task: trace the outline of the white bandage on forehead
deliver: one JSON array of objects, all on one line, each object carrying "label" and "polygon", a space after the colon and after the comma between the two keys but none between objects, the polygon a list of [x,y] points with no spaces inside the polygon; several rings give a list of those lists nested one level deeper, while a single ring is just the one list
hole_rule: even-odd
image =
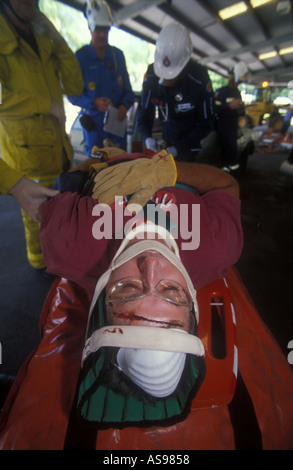
[{"label": "white bandage on forehead", "polygon": [[[193,304],[195,316],[198,324],[199,316],[196,295],[196,290],[187,271],[181,262],[177,245],[170,235],[169,232],[162,228],[153,224],[144,224],[136,229],[124,239],[119,249],[113,259],[109,268],[99,279],[96,286],[90,309],[89,318],[100,294],[106,286],[113,271],[143,252],[149,250],[153,250],[157,251],[176,267],[183,276],[186,282]],[[127,248],[129,241],[135,237],[139,233],[152,231],[152,232],[156,231],[158,234],[158,229],[162,235],[162,230],[165,230],[164,235],[166,235],[165,242],[166,240],[167,245],[156,240],[140,240],[133,244]]]}]

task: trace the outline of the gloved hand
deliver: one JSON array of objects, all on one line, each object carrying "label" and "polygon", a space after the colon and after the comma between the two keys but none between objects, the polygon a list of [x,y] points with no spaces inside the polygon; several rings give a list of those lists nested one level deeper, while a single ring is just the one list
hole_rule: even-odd
[{"label": "gloved hand", "polygon": [[112,166],[98,173],[94,180],[95,183],[92,195],[92,199],[97,199],[99,203],[111,205],[115,201],[115,196],[131,196],[128,204],[138,204],[143,207],[157,190],[164,187],[175,185],[177,177],[177,172],[175,163],[173,158],[165,149],[155,154],[151,159],[145,158],[140,158]]},{"label": "gloved hand", "polygon": [[36,11],[33,20],[33,24],[36,30],[39,34],[43,34],[50,38],[51,40],[57,44],[61,44],[65,42],[63,37],[60,34],[55,27],[51,22],[41,11],[37,10]]},{"label": "gloved hand", "polygon": [[145,145],[147,149],[154,151],[158,151],[159,149],[158,144],[156,140],[150,137],[148,137],[145,141]]},{"label": "gloved hand", "polygon": [[123,154],[126,154],[126,151],[118,147],[104,147],[100,148],[94,145],[91,151],[91,156],[94,157],[97,155],[102,157],[100,161],[107,161],[117,156],[119,156]]},{"label": "gloved hand", "polygon": [[170,152],[175,159],[178,154],[177,150],[175,146],[171,146],[167,147],[167,149],[168,152],[169,154]]},{"label": "gloved hand", "polygon": [[115,157],[125,154],[126,152],[122,149],[115,147],[106,147],[100,148],[96,146],[93,146],[91,152],[91,156],[87,158],[78,164],[72,167],[68,172],[74,172],[78,171],[87,172],[96,171],[97,173],[100,169],[108,167],[107,161]]},{"label": "gloved hand", "polygon": [[164,139],[160,139],[162,140],[159,140],[157,146],[158,144],[158,149],[160,150],[168,148],[167,147],[167,143]]}]

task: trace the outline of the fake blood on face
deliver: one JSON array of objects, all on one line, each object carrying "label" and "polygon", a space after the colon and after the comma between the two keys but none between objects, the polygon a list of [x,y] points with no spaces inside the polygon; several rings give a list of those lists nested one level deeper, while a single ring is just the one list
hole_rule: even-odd
[{"label": "fake blood on face", "polygon": [[131,322],[135,320],[143,321],[157,324],[157,326],[163,326],[171,328],[173,327],[176,328],[177,327],[182,328],[184,324],[178,321],[171,321],[167,322],[162,320],[157,320],[144,317],[140,315],[137,315],[135,311],[130,311],[128,312],[115,312],[111,313],[111,315],[121,320],[125,319],[127,322],[127,320]]}]

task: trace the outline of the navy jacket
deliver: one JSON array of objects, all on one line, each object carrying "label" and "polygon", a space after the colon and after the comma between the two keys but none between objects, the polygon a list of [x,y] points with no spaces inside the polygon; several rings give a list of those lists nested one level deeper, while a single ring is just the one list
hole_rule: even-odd
[{"label": "navy jacket", "polygon": [[167,146],[174,145],[177,150],[179,155],[196,149],[200,149],[200,142],[210,131],[213,128],[215,112],[212,85],[207,70],[201,65],[191,60],[184,69],[179,78],[174,88],[167,87],[159,83],[159,78],[154,74],[153,64],[149,65],[144,81],[140,105],[138,111],[138,130],[143,140],[152,135],[152,128],[156,111],[156,107],[159,111],[159,117],[162,124],[162,138],[167,142]]}]

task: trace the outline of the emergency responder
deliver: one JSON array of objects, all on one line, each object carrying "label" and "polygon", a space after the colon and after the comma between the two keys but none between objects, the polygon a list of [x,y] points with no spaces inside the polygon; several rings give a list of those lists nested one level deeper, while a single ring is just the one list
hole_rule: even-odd
[{"label": "emergency responder", "polygon": [[0,193],[13,196],[18,203],[28,214],[33,220],[37,221],[41,205],[50,197],[55,197],[60,191],[47,188],[38,184],[26,177],[16,170],[12,169],[0,158]]},{"label": "emergency responder", "polygon": [[233,71],[229,76],[227,85],[219,89],[215,92],[216,118],[216,127],[221,147],[222,157],[222,169],[228,172],[237,172],[239,168],[237,144],[238,134],[238,123],[239,115],[244,111],[241,95],[238,89],[238,85],[246,78],[248,70],[246,64],[241,62],[236,64]]},{"label": "emergency responder", "polygon": [[122,121],[126,118],[127,112],[134,102],[134,96],[129,79],[124,56],[122,51],[115,47],[108,44],[108,33],[113,22],[111,10],[104,0],[92,1],[88,0],[85,13],[88,21],[88,25],[91,33],[91,43],[76,52],[76,56],[80,64],[84,80],[84,88],[83,93],[79,96],[69,98],[72,104],[82,107],[83,111],[83,115],[80,121],[84,130],[86,152],[89,157],[93,146],[103,147],[103,141],[108,138],[122,149],[126,149],[126,134],[122,137],[112,134],[103,130],[106,113],[110,104],[118,110],[118,120]]},{"label": "emergency responder", "polygon": [[[73,53],[58,32],[45,16],[37,10],[35,0],[0,0],[0,81],[2,85],[2,102],[0,106],[0,140],[2,159],[12,168],[41,184],[48,187],[52,186],[58,174],[68,168],[73,155],[73,151],[65,131],[65,115],[63,105],[63,93],[72,94],[82,93],[83,81],[79,65]],[[39,224],[33,221],[26,212],[22,210],[26,239],[28,260],[33,267],[39,269],[45,269],[39,241]]]},{"label": "emergency responder", "polygon": [[[163,147],[168,149],[174,157],[186,160],[194,160],[201,147],[201,140],[213,129],[214,113],[214,103],[212,85],[206,69],[201,65],[190,59],[192,51],[192,45],[189,33],[185,27],[176,22],[166,26],[160,33],[157,40],[154,63],[149,66],[144,80],[141,100],[138,111],[138,130],[147,149],[156,150]],[[159,118],[162,124],[162,141],[158,142],[152,136],[152,130],[157,108],[159,112]]]}]

